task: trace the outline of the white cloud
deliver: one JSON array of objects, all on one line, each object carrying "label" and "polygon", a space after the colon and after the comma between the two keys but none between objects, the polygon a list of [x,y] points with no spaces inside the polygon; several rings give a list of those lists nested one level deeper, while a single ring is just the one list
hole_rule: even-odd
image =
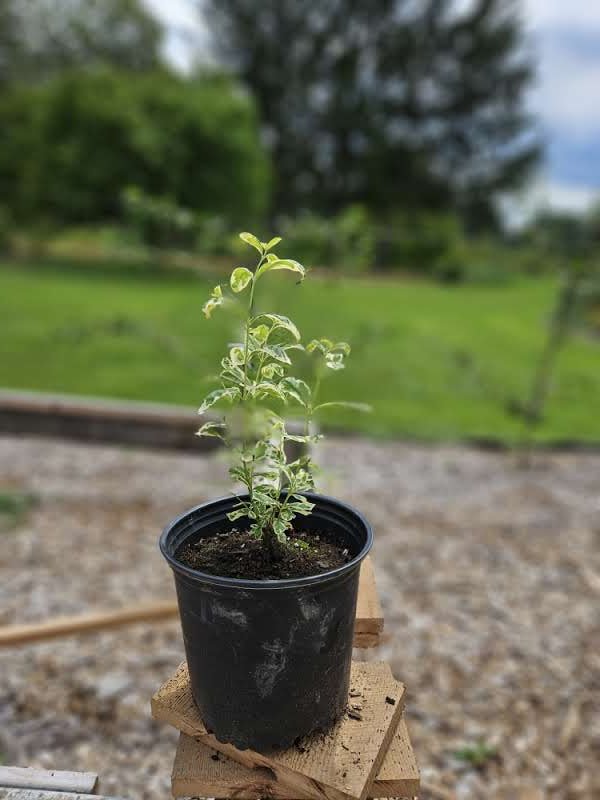
[{"label": "white cloud", "polygon": [[538,58],[538,75],[535,88],[531,91],[531,105],[554,135],[565,135],[573,139],[587,138],[600,132],[600,4],[594,0],[571,0],[567,3],[562,0],[524,0],[525,18],[533,39],[534,49]]},{"label": "white cloud", "polygon": [[505,224],[509,229],[518,230],[528,223],[542,210],[551,210],[568,212],[577,214],[584,213],[600,201],[600,188],[591,186],[585,187],[550,181],[541,175],[520,192],[506,195],[499,199],[499,208]]},{"label": "white cloud", "polygon": [[197,57],[204,51],[208,51],[208,34],[205,26],[202,22],[198,8],[200,4],[194,0],[143,0],[144,5],[166,26],[166,33],[164,51],[167,58],[175,68],[185,72],[190,69]]},{"label": "white cloud", "polygon": [[600,31],[600,4],[595,0],[550,0],[525,0],[524,5],[526,18],[533,29],[563,29],[580,30],[588,32]]},{"label": "white cloud", "polygon": [[600,57],[596,63],[566,48],[553,47],[548,49],[541,61],[538,82],[532,93],[532,103],[535,109],[542,117],[543,121],[558,133],[566,134],[572,138],[583,138],[600,132]]},{"label": "white cloud", "polygon": [[542,205],[548,206],[552,208],[579,213],[589,210],[600,198],[600,187],[584,187],[550,182],[545,185],[542,196],[545,201]]}]

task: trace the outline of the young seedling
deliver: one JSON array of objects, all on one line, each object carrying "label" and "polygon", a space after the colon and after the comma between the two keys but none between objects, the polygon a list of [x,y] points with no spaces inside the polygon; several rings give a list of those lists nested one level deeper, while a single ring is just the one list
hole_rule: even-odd
[{"label": "young seedling", "polygon": [[[250,532],[262,540],[272,558],[280,558],[285,551],[293,521],[299,515],[309,515],[314,506],[303,494],[315,488],[315,466],[309,454],[288,462],[286,443],[292,441],[308,445],[316,442],[322,437],[312,432],[311,424],[322,410],[335,407],[348,407],[366,411],[364,404],[340,401],[320,403],[318,397],[322,378],[326,372],[343,369],[351,347],[346,343],[324,339],[312,340],[304,347],[299,329],[288,317],[275,313],[255,312],[256,287],[269,274],[278,271],[291,271],[302,282],[307,272],[298,261],[277,256],[273,250],[282,242],[278,236],[265,243],[250,233],[241,233],[240,238],[259,253],[254,270],[239,266],[231,273],[229,286],[217,285],[202,310],[209,320],[212,313],[226,302],[242,302],[244,311],[242,340],[232,344],[221,362],[220,387],[209,394],[200,405],[199,413],[203,414],[218,403],[228,403],[231,408],[242,411],[244,433],[240,444],[235,429],[235,414],[221,420],[205,422],[197,435],[220,437],[231,449],[235,458],[229,476],[246,487],[248,495],[228,517],[233,521],[245,517],[250,518]],[[302,352],[310,354],[316,361],[312,385],[293,373],[293,357]],[[278,409],[290,405],[300,407],[304,420],[303,434],[290,432]]]}]

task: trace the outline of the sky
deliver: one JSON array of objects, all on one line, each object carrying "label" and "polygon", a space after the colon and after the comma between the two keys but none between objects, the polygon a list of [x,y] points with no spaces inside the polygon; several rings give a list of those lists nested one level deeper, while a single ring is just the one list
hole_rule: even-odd
[{"label": "sky", "polygon": [[[585,210],[600,194],[600,0],[521,0],[522,11],[532,50],[538,62],[538,77],[527,101],[539,120],[540,131],[546,146],[545,163],[527,191],[512,201],[513,210],[517,207],[516,215],[527,213],[527,209],[548,205],[557,208],[576,211]],[[190,65],[197,42],[208,43],[208,35],[196,12],[194,0],[144,0],[145,4],[166,24],[168,32],[165,44],[166,55],[175,66],[185,69]]]}]

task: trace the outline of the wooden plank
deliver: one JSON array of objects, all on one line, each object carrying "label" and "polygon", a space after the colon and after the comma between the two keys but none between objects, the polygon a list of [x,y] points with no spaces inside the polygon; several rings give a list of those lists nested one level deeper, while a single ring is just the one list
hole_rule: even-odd
[{"label": "wooden plank", "polygon": [[[258,774],[199,742],[194,738],[181,733],[176,753],[172,774],[172,792],[174,797],[234,797],[238,800],[256,800],[264,796],[278,800],[294,800],[278,783],[265,774]],[[383,763],[369,793],[372,798],[389,797],[415,797],[419,791],[420,777],[405,721],[401,719]]]},{"label": "wooden plank", "polygon": [[[131,606],[121,609],[92,612],[74,616],[54,618],[44,622],[12,625],[0,627],[0,647],[13,646],[69,636],[144,622],[153,622],[176,617],[178,613],[177,603],[173,600],[159,603],[148,603]],[[358,648],[375,647],[379,642],[379,637],[383,624],[372,565],[369,556],[363,562],[360,573],[355,630],[354,646]]]},{"label": "wooden plank", "polygon": [[[140,447],[163,448],[178,450],[208,452],[223,446],[217,438],[198,437],[193,434],[199,427],[197,408],[172,405],[82,396],[7,390],[0,389],[0,432],[12,434],[28,434],[88,441],[135,445]],[[304,452],[305,445],[290,441],[285,444],[292,461]],[[289,432],[303,433],[303,423],[293,419],[288,421]],[[219,418],[209,412],[205,417],[205,421]]]},{"label": "wooden plank", "polygon": [[391,745],[384,759],[373,785],[372,797],[413,797],[418,795],[420,786],[420,773],[410,739],[406,723],[402,717]]},{"label": "wooden plank", "polygon": [[371,558],[367,556],[362,563],[360,573],[355,632],[362,634],[370,634],[379,635],[383,629],[384,620],[379,598],[376,587],[375,574]]},{"label": "wooden plank", "polygon": [[30,789],[0,786],[0,800],[124,800],[114,797],[110,798],[97,795],[55,791],[48,791],[41,789]]},{"label": "wooden plank", "polygon": [[52,771],[11,766],[0,766],[0,787],[54,790],[92,794],[97,784],[98,777],[96,773],[52,770]]},{"label": "wooden plank", "polygon": [[267,777],[278,784],[289,797],[311,800],[365,800],[383,762],[401,717],[404,698],[404,687],[393,678],[388,663],[352,663],[350,704],[360,705],[360,720],[345,715],[329,732],[304,738],[297,746],[276,753],[262,754],[252,750],[239,750],[232,745],[221,742],[205,728],[193,699],[186,664],[182,664],[173,677],[162,686],[152,699],[152,713],[155,719],[169,723],[188,735],[197,738],[200,743],[223,753],[242,765],[255,771],[262,781]]},{"label": "wooden plank", "polygon": [[178,612],[177,603],[173,601],[158,603],[149,603],[131,606],[123,609],[85,613],[80,615],[53,618],[44,622],[12,625],[0,627],[0,647],[12,646],[96,631],[103,629],[109,629],[140,622],[151,622],[175,617]]}]

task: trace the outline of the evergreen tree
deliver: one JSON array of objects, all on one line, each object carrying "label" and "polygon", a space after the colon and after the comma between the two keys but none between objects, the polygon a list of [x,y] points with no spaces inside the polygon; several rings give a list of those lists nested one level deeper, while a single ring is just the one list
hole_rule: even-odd
[{"label": "evergreen tree", "polygon": [[401,206],[460,210],[473,226],[493,222],[495,194],[519,186],[538,156],[538,146],[524,104],[524,94],[532,77],[532,64],[524,51],[522,26],[516,5],[510,0],[473,0],[467,10],[458,11],[453,0],[371,0],[361,3],[345,0],[208,0],[202,3],[220,59],[240,76],[256,97],[277,177],[272,209],[294,211],[307,206],[328,213],[352,202],[364,202],[381,213]]}]

